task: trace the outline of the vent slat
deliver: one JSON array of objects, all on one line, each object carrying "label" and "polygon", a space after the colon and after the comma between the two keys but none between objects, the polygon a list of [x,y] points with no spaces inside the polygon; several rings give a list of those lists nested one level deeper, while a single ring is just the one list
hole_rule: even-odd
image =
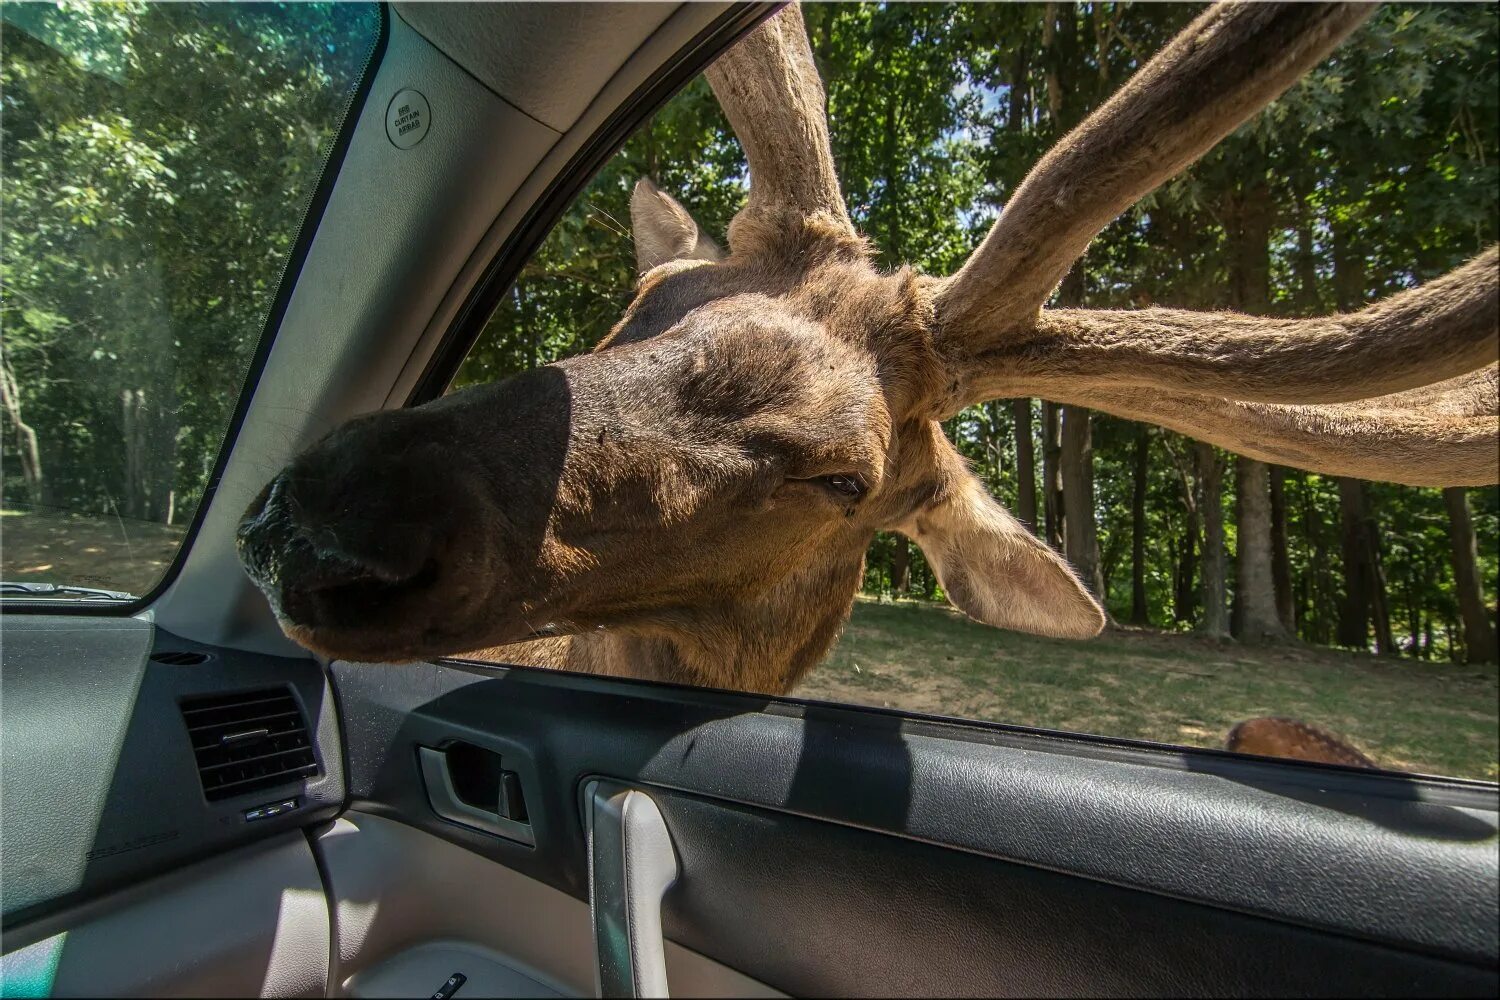
[{"label": "vent slat", "polygon": [[[229,749],[233,744],[226,744],[222,739],[222,734],[210,734],[206,737],[200,737],[193,740],[193,746],[196,753],[209,753]],[[304,732],[298,723],[293,721],[279,725],[276,729],[271,729],[262,740],[269,740],[284,741],[284,737],[300,735]],[[224,732],[233,732],[232,728]]]},{"label": "vent slat", "polygon": [[[236,702],[209,704],[193,708],[183,707],[183,713],[185,717],[192,714],[229,708],[240,709],[247,707],[274,701],[290,702],[294,700],[288,695],[284,694],[276,694],[269,697],[263,697],[241,702]],[[215,702],[222,702],[224,699],[214,699]]]},{"label": "vent slat", "polygon": [[243,759],[199,767],[200,773],[207,773],[230,767],[249,764],[258,761],[271,759],[293,753],[310,753],[310,748],[304,746],[290,748]]},{"label": "vent slat", "polygon": [[[187,735],[191,743],[205,796],[211,801],[278,786],[316,776],[320,771],[305,721],[297,702],[288,689],[264,689],[185,699],[180,706]],[[269,730],[265,736],[227,744],[220,741],[222,736],[254,729]]]},{"label": "vent slat", "polygon": [[245,724],[278,718],[290,717],[300,719],[300,714],[293,706],[287,710],[263,715],[254,715],[243,718],[237,718],[232,721],[224,722],[206,723],[194,726],[189,726],[189,733],[195,733],[211,729],[228,729],[237,727]]},{"label": "vent slat", "polygon": [[[318,773],[316,764],[308,764],[285,772],[269,783],[264,777],[254,777],[235,782],[229,782],[215,787],[208,793],[210,800],[244,793],[277,784],[282,784],[294,779],[313,776]],[[235,790],[240,784],[246,787]]]}]

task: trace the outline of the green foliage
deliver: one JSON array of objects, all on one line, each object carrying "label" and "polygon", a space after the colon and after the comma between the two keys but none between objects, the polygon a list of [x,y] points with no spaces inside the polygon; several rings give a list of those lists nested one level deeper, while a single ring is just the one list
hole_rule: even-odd
[{"label": "green foliage", "polygon": [[378,10],[359,4],[6,4],[3,59],[4,169],[0,314],[6,370],[15,374],[22,419],[38,431],[42,476],[41,489],[22,483],[14,457],[7,451],[5,495],[42,505],[158,521],[187,521],[200,500],[323,162],[378,31]]}]

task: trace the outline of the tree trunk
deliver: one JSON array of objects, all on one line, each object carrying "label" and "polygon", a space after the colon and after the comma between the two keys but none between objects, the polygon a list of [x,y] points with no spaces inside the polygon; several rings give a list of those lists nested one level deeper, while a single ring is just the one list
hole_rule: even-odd
[{"label": "tree trunk", "polygon": [[1335,642],[1335,627],[1341,598],[1334,578],[1336,562],[1331,553],[1330,525],[1326,524],[1309,491],[1302,494],[1301,524],[1312,553],[1308,569],[1300,582],[1306,595],[1304,619],[1310,618],[1311,622],[1307,638],[1316,644],[1329,645]]},{"label": "tree trunk", "polygon": [[1025,120],[1025,96],[1027,92],[1026,82],[1030,58],[1029,45],[1023,44],[1016,48],[1013,58],[1009,82],[1007,113],[1007,129],[1013,134],[1019,136],[1023,128]]},{"label": "tree trunk", "polygon": [[1406,650],[1415,658],[1421,655],[1421,599],[1419,591],[1419,582],[1427,577],[1426,567],[1419,564],[1414,560],[1408,563],[1403,582],[1403,592],[1405,604],[1406,626],[1409,638]]},{"label": "tree trunk", "polygon": [[[1017,502],[1015,514],[1034,535],[1039,527],[1037,503],[1036,460],[1032,431],[1031,399],[1013,399],[1010,403],[1013,418],[1017,469]],[[1006,130],[1018,141],[1025,125],[1025,85],[1029,64],[1029,45],[1019,45],[1014,52],[1009,81]],[[1047,527],[1047,539],[1052,540],[1053,518],[1049,508]],[[1054,481],[1049,477],[1045,485],[1050,490]]]},{"label": "tree trunk", "polygon": [[1223,466],[1212,445],[1195,441],[1195,462],[1199,487],[1198,507],[1203,526],[1202,591],[1203,613],[1199,628],[1202,633],[1213,638],[1225,638],[1229,636],[1226,594],[1226,559],[1222,505]]},{"label": "tree trunk", "polygon": [[123,449],[124,463],[124,515],[139,520],[146,520],[146,504],[145,463],[147,414],[143,389],[126,389],[121,391]]},{"label": "tree trunk", "polygon": [[1265,463],[1241,456],[1236,461],[1237,537],[1236,570],[1236,593],[1240,622],[1239,639],[1250,644],[1284,641],[1288,637],[1278,613],[1271,553],[1271,514],[1269,470]]},{"label": "tree trunk", "polygon": [[1063,551],[1063,524],[1062,485],[1060,476],[1061,452],[1061,430],[1060,407],[1052,402],[1043,402],[1043,495],[1046,542],[1057,551]]},{"label": "tree trunk", "polygon": [[1198,560],[1197,543],[1199,527],[1195,509],[1187,508],[1181,548],[1178,553],[1178,560],[1174,583],[1174,598],[1173,611],[1175,623],[1186,624],[1192,622],[1197,605],[1196,569]]},{"label": "tree trunk", "polygon": [[895,546],[893,551],[890,569],[892,592],[894,596],[904,596],[909,592],[911,584],[909,540],[903,535],[897,534],[894,537]]},{"label": "tree trunk", "polygon": [[[1090,591],[1102,601],[1105,595],[1101,573],[1097,528],[1094,512],[1092,422],[1090,410],[1065,404],[1061,407],[1062,419],[1060,467],[1062,494],[1064,552]],[[1084,286],[1083,263],[1080,258],[1064,279],[1059,289],[1058,300],[1063,306],[1078,307],[1084,304]]]},{"label": "tree trunk", "polygon": [[1364,540],[1365,516],[1364,482],[1341,476],[1338,481],[1340,497],[1341,549],[1344,574],[1344,588],[1338,616],[1337,641],[1339,645],[1357,649],[1368,650],[1372,583],[1372,569],[1368,561],[1369,547]]},{"label": "tree trunk", "polygon": [[1450,520],[1450,544],[1458,601],[1463,624],[1467,662],[1496,662],[1500,657],[1500,642],[1482,593],[1482,581],[1477,560],[1477,544],[1467,497],[1467,490],[1463,487],[1454,487],[1443,490]]},{"label": "tree trunk", "polygon": [[1295,637],[1297,633],[1297,623],[1289,555],[1288,520],[1285,493],[1285,486],[1288,470],[1282,466],[1272,466],[1270,472],[1271,534],[1272,571],[1278,617],[1289,636]]},{"label": "tree trunk", "polygon": [[1062,447],[1061,470],[1063,489],[1065,540],[1065,555],[1090,591],[1102,600],[1105,595],[1101,575],[1096,521],[1093,509],[1093,455],[1090,411],[1082,407],[1064,406],[1062,420]]},{"label": "tree trunk", "polygon": [[1131,623],[1138,626],[1148,626],[1150,621],[1145,582],[1146,506],[1149,466],[1150,430],[1144,425],[1136,425],[1133,461],[1131,583]]},{"label": "tree trunk", "polygon": [[1363,536],[1370,548],[1369,561],[1372,570],[1371,607],[1377,654],[1384,656],[1392,656],[1400,654],[1395,642],[1392,627],[1387,581],[1380,544],[1380,538],[1373,513],[1367,506],[1366,528]]},{"label": "tree trunk", "polygon": [[[1236,458],[1236,575],[1233,633],[1250,644],[1281,641],[1288,637],[1278,615],[1273,568],[1272,518],[1269,469],[1264,463],[1243,457]],[[1224,215],[1230,243],[1229,278],[1230,304],[1245,313],[1264,315],[1270,311],[1270,266],[1269,241],[1274,208],[1262,156],[1258,152],[1248,155],[1246,174],[1230,194]]]},{"label": "tree trunk", "polygon": [[1331,224],[1334,262],[1333,280],[1336,306],[1340,312],[1351,312],[1359,309],[1364,301],[1366,293],[1366,263],[1364,254],[1357,244],[1356,234],[1349,228],[1348,224],[1335,221]]},{"label": "tree trunk", "polygon": [[9,420],[16,439],[16,449],[29,500],[32,504],[41,504],[46,502],[43,495],[44,481],[37,432],[24,420],[18,380],[7,357],[0,351],[0,408]]},{"label": "tree trunk", "polygon": [[1176,533],[1175,564],[1173,575],[1173,618],[1175,623],[1188,624],[1194,621],[1197,605],[1198,591],[1196,581],[1199,546],[1199,492],[1196,470],[1197,454],[1190,446],[1186,452],[1180,453],[1173,447],[1174,437],[1163,435],[1163,445],[1172,459],[1181,487],[1184,520],[1182,529]]},{"label": "tree trunk", "polygon": [[1297,248],[1294,265],[1296,279],[1294,300],[1297,311],[1304,316],[1312,316],[1319,312],[1319,301],[1317,271],[1317,253],[1315,247],[1313,227],[1314,223],[1307,200],[1308,194],[1306,182],[1298,174],[1296,191],[1297,203]]},{"label": "tree trunk", "polygon": [[1031,418],[1031,399],[1015,399],[1010,402],[1013,421],[1017,474],[1017,501],[1015,514],[1034,535],[1037,529],[1037,507],[1035,457]]}]

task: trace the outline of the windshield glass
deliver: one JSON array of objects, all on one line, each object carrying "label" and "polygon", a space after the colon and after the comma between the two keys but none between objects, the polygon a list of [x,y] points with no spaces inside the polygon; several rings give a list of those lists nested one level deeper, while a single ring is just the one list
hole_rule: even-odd
[{"label": "windshield glass", "polygon": [[166,573],[205,494],[251,361],[326,159],[378,38],[380,11],[374,4],[5,4],[3,8],[3,206],[3,290],[0,294],[0,426],[4,439],[0,542],[0,593],[5,600],[37,598],[107,599],[107,593],[145,595]]}]

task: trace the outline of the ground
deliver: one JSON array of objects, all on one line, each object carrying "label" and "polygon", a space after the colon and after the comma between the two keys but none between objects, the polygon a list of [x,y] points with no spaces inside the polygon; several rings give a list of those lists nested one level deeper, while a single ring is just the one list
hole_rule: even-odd
[{"label": "ground", "polygon": [[123,518],[79,514],[44,508],[24,510],[9,506],[0,510],[0,578],[8,581],[66,583],[139,594],[147,593],[168,569],[185,530],[182,526],[169,526]]},{"label": "ground", "polygon": [[[1301,646],[1255,649],[1183,635],[1139,630],[1114,630],[1087,642],[1040,639],[988,628],[940,606],[914,602],[884,603],[860,599],[838,647],[794,693],[800,697],[867,704],[933,714],[1200,746],[1219,746],[1233,723],[1260,715],[1293,716],[1335,732],[1387,767],[1495,781],[1500,775],[1500,675],[1495,667],[1429,663]],[[0,510],[0,576],[7,580],[64,581],[140,593],[150,589],[170,563],[183,529],[117,519],[27,513]]]},{"label": "ground", "polygon": [[1339,734],[1381,764],[1398,769],[1495,781],[1500,773],[1500,674],[1495,667],[1422,662],[1303,646],[1256,649],[1181,634],[1116,629],[1090,641],[1050,640],[1005,632],[975,623],[943,607],[913,602],[885,603],[860,600],[834,653],[794,693],[800,697],[867,704],[949,716],[1191,745],[1221,747],[1225,734],[1238,720],[1263,715],[1294,716]]}]

